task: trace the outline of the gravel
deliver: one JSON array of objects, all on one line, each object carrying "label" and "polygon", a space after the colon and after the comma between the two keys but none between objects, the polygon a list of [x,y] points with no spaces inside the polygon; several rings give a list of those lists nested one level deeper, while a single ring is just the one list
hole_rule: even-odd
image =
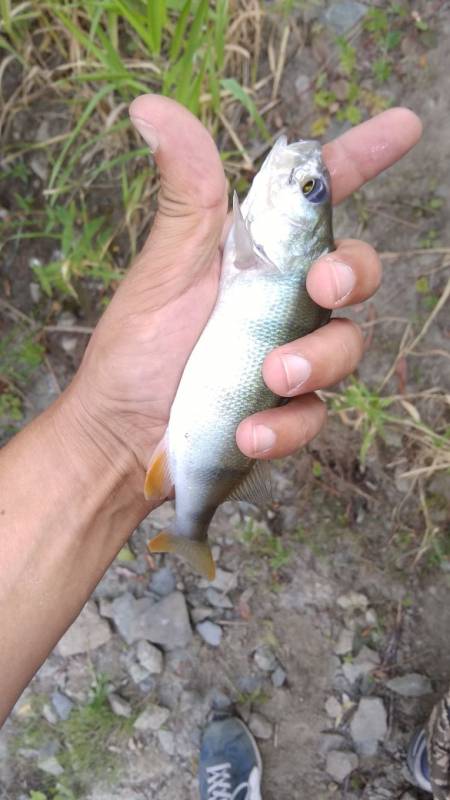
[{"label": "gravel", "polygon": [[387,717],[385,708],[381,699],[375,697],[361,698],[356,712],[351,720],[350,729],[353,741],[356,749],[361,755],[372,756],[376,754],[379,742],[384,738],[387,732]]},{"label": "gravel", "polygon": [[358,757],[355,753],[343,751],[332,750],[328,752],[326,759],[326,770],[336,783],[341,783],[359,766],[359,761]]},{"label": "gravel", "polygon": [[248,724],[250,730],[255,737],[266,741],[272,737],[273,727],[271,723],[262,715],[254,711],[250,716]]},{"label": "gravel", "polygon": [[410,673],[405,675],[394,678],[388,681],[386,685],[391,691],[404,697],[420,697],[434,692],[430,681],[427,677],[417,673]]},{"label": "gravel", "polygon": [[146,708],[137,718],[133,726],[137,731],[142,732],[156,731],[160,729],[168,719],[170,712],[167,708],[153,704],[149,704]]},{"label": "gravel", "polygon": [[155,646],[144,640],[140,640],[137,645],[136,652],[138,661],[148,674],[159,674],[163,671],[164,661],[162,652]]},{"label": "gravel", "polygon": [[97,648],[107,643],[111,637],[111,631],[108,623],[99,616],[95,602],[88,602],[83,609],[78,617],[62,638],[57,647],[58,651],[61,656],[66,657],[88,652]]},{"label": "gravel", "polygon": [[204,641],[208,644],[213,647],[217,647],[220,645],[222,637],[222,628],[218,625],[208,620],[197,624],[196,629],[199,634]]}]

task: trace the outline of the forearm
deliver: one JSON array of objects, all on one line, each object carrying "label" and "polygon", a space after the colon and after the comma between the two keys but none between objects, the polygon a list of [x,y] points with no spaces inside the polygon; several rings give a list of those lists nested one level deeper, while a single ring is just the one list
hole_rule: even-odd
[{"label": "forearm", "polygon": [[97,583],[121,547],[148,510],[136,485],[140,483],[136,465],[126,463],[123,453],[113,441],[108,441],[107,451],[100,448],[89,432],[76,422],[70,402],[63,397],[10,442],[0,454],[0,725],[25,686],[79,612]]}]

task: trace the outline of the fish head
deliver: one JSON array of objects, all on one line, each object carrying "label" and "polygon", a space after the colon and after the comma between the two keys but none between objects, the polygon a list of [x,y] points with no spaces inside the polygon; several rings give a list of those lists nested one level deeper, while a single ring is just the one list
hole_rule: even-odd
[{"label": "fish head", "polygon": [[242,213],[253,239],[268,253],[272,252],[276,263],[279,256],[280,239],[289,247],[294,240],[312,252],[316,258],[324,242],[329,243],[332,239],[331,204],[331,179],[323,160],[321,146],[317,141],[304,140],[288,144],[286,137],[282,136],[277,141],[260,169],[242,206]]}]

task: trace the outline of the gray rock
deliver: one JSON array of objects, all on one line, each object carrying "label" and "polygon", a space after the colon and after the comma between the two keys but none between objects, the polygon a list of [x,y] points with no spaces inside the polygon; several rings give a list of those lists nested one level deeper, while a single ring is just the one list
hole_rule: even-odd
[{"label": "gray rock", "polygon": [[326,24],[338,35],[342,35],[349,31],[352,27],[364,17],[367,12],[367,7],[354,0],[345,0],[335,3],[327,8],[324,17]]},{"label": "gray rock", "polygon": [[170,714],[169,709],[153,704],[149,704],[145,710],[139,715],[134,724],[134,728],[138,731],[141,732],[158,731],[167,720]]},{"label": "gray rock", "polygon": [[257,712],[253,712],[250,716],[249,721],[249,728],[255,737],[265,740],[270,739],[272,736],[273,728],[271,723],[263,716]]},{"label": "gray rock", "polygon": [[122,717],[129,718],[132,713],[132,709],[130,704],[123,698],[119,695],[115,693],[108,694],[108,701],[110,705],[111,709],[115,715]]},{"label": "gray rock", "polygon": [[211,587],[206,590],[206,597],[211,606],[218,608],[232,608],[233,604],[229,598],[223,593]]},{"label": "gray rock", "polygon": [[185,646],[190,642],[192,634],[184,596],[179,592],[174,592],[155,603],[151,598],[147,597],[136,600],[131,593],[127,593],[115,599],[112,605],[113,621],[123,639],[129,644],[144,639],[154,643],[163,645],[168,649]]},{"label": "gray rock", "polygon": [[284,685],[287,676],[285,670],[281,666],[277,666],[273,673],[271,677],[272,683],[275,688],[280,688]]},{"label": "gray rock", "polygon": [[224,711],[230,708],[232,704],[231,700],[229,696],[217,689],[213,689],[209,694],[209,698],[212,708],[217,711]]},{"label": "gray rock", "polygon": [[74,706],[73,702],[64,694],[56,690],[51,696],[51,701],[54,708],[60,720],[67,720]]},{"label": "gray rock", "polygon": [[48,774],[55,776],[61,776],[64,772],[63,768],[55,756],[51,756],[42,760],[38,760],[37,765],[40,770]]},{"label": "gray rock", "polygon": [[199,634],[204,641],[208,644],[214,647],[219,647],[222,637],[222,628],[218,625],[208,620],[207,620],[196,625],[196,629]]},{"label": "gray rock", "polygon": [[257,666],[263,671],[267,672],[271,672],[275,670],[278,665],[278,662],[275,655],[270,647],[263,645],[256,650],[254,654],[254,660]]},{"label": "gray rock", "polygon": [[148,674],[160,674],[163,670],[163,654],[157,647],[144,640],[140,640],[137,645],[137,658],[141,665],[147,670]]},{"label": "gray rock", "polygon": [[377,751],[378,742],[384,738],[387,732],[387,715],[382,700],[375,697],[362,698],[359,703],[358,708],[351,721],[350,728],[351,735],[357,750],[361,755],[370,756],[375,755]]},{"label": "gray rock", "polygon": [[213,610],[209,607],[200,606],[191,610],[191,617],[194,624],[202,622],[209,617],[214,614]]},{"label": "gray rock", "polygon": [[344,663],[342,667],[342,672],[350,683],[354,683],[362,676],[368,675],[375,670],[380,663],[380,659],[377,652],[365,646],[364,646],[352,662]]},{"label": "gray rock", "polygon": [[243,694],[252,694],[257,691],[261,688],[264,682],[264,678],[259,675],[247,675],[239,678],[238,677],[237,684],[239,691]]},{"label": "gray rock", "polygon": [[152,614],[149,622],[147,634],[144,638],[155,644],[159,644],[170,650],[177,647],[186,647],[190,642],[192,638],[192,632],[185,600],[184,595],[178,591],[166,596],[153,607]]},{"label": "gray rock", "polygon": [[203,579],[199,582],[200,588],[212,588],[226,594],[236,589],[238,583],[238,579],[236,574],[217,567],[214,581],[210,582]]},{"label": "gray rock", "polygon": [[158,738],[162,749],[167,755],[172,756],[175,754],[176,747],[176,743],[174,734],[170,731],[164,730],[158,730]]},{"label": "gray rock", "polygon": [[427,677],[417,673],[412,673],[401,676],[399,676],[388,681],[386,685],[390,690],[404,697],[418,697],[432,693],[433,689],[430,681]]},{"label": "gray rock", "polygon": [[334,719],[338,718],[342,712],[342,705],[334,696],[330,696],[325,703],[325,710],[328,716]]},{"label": "gray rock", "polygon": [[140,684],[145,681],[150,677],[150,673],[140,664],[135,661],[131,661],[127,665],[127,670],[131,678],[135,684]]},{"label": "gray rock", "polygon": [[150,582],[150,590],[161,596],[165,596],[173,592],[176,587],[176,577],[168,566],[164,566],[157,570],[153,575]]},{"label": "gray rock", "polygon": [[334,652],[338,655],[345,655],[352,652],[353,647],[354,633],[353,631],[345,628],[341,631],[338,640],[334,648]]},{"label": "gray rock", "polygon": [[329,733],[331,734],[324,734],[320,737],[319,742],[318,750],[321,756],[326,756],[330,751],[343,750],[347,744],[345,737],[338,734]]},{"label": "gray rock", "polygon": [[62,348],[66,353],[71,354],[75,351],[76,347],[77,347],[78,341],[76,336],[64,334],[60,338],[60,344]]},{"label": "gray rock", "polygon": [[358,767],[359,761],[358,756],[352,752],[348,752],[332,750],[327,754],[326,761],[326,771],[336,783],[341,783]]},{"label": "gray rock", "polygon": [[87,652],[95,649],[108,642],[111,637],[111,631],[108,623],[99,616],[96,606],[94,602],[88,602],[83,609],[78,617],[68,630],[60,641],[57,647],[59,654],[65,657]]},{"label": "gray rock", "polygon": [[118,632],[127,644],[131,644],[140,639],[147,638],[148,626],[155,604],[152,598],[146,597],[136,600],[130,592],[126,592],[113,600],[110,611],[111,617]]},{"label": "gray rock", "polygon": [[340,595],[337,599],[337,605],[344,610],[349,611],[360,610],[365,611],[368,606],[368,598],[364,595],[355,591],[351,591],[346,594]]}]

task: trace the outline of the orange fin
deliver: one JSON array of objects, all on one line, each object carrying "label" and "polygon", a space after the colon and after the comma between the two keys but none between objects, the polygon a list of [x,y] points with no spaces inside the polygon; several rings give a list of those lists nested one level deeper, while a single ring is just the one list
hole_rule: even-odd
[{"label": "orange fin", "polygon": [[157,446],[152,456],[146,476],[144,488],[144,495],[147,500],[160,501],[165,499],[171,494],[173,483],[170,470],[165,438],[164,436]]},{"label": "orange fin", "polygon": [[209,546],[207,542],[200,542],[191,540],[183,536],[177,536],[166,532],[162,532],[149,541],[148,546],[151,553],[174,553],[186,560],[194,569],[209,580],[213,581],[215,577],[215,566]]}]

